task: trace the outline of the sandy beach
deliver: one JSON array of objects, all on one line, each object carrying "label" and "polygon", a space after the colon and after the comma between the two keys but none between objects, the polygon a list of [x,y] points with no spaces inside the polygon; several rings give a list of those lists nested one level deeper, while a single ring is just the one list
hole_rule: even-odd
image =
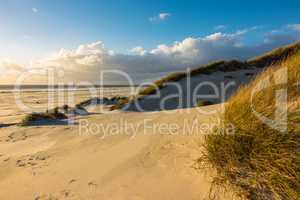
[{"label": "sandy beach", "polygon": [[[176,114],[165,112],[140,113],[130,112],[113,112],[104,114],[98,113],[86,116],[80,116],[76,118],[77,124],[69,125],[36,126],[22,127],[17,125],[1,128],[0,141],[0,199],[22,199],[27,200],[48,199],[134,199],[138,200],[147,199],[208,199],[211,182],[209,174],[214,172],[207,170],[198,170],[197,160],[201,153],[201,136],[196,129],[191,131],[188,126],[196,120],[200,123],[210,123],[211,117],[215,118],[215,114],[210,116],[199,114],[196,109],[176,110]],[[17,122],[23,115],[13,114],[8,105],[9,99],[7,94],[1,97],[7,100],[7,111],[12,113],[6,117],[2,114],[1,121],[7,122]],[[43,93],[26,93],[27,99],[43,101]],[[112,125],[118,124],[123,127],[126,123],[135,128],[122,129],[120,126],[120,131],[114,131]],[[165,128],[158,127],[162,124],[177,125],[171,132]],[[207,110],[217,109],[218,105],[205,108]],[[82,101],[80,93],[77,100]]]},{"label": "sandy beach", "polygon": [[[121,96],[130,94],[134,89],[124,87],[124,88],[116,88],[105,88],[101,91],[98,89],[93,89],[93,91],[85,90],[72,90],[68,91],[64,90],[61,91],[55,90],[51,92],[45,91],[19,91],[21,92],[1,91],[0,94],[0,121],[2,124],[13,123],[18,123],[27,113],[36,112],[43,112],[49,108],[53,108],[57,106],[62,106],[66,104],[73,106],[78,103],[101,95],[109,98],[115,96]],[[19,100],[21,103],[17,104]]]},{"label": "sandy beach", "polygon": [[48,0],[0,0],[0,200],[253,200],[300,200],[300,1],[198,1],[146,1],[118,0],[110,1],[92,0],[88,1]]}]

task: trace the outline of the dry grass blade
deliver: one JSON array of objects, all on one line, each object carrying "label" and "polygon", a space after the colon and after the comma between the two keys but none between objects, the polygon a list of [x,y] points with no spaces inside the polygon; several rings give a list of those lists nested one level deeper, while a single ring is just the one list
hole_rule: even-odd
[{"label": "dry grass blade", "polygon": [[[220,186],[229,186],[235,189],[237,193],[250,200],[300,200],[300,122],[299,124],[300,96],[299,87],[295,87],[298,83],[300,76],[300,52],[284,60],[280,66],[271,67],[265,71],[247,86],[242,88],[231,98],[226,106],[225,112],[222,118],[225,125],[232,124],[235,128],[235,134],[229,135],[225,133],[208,135],[206,136],[204,145],[205,153],[201,161],[217,170],[216,182]],[[287,106],[288,110],[287,116],[288,120],[287,124],[287,130],[283,132],[277,129],[272,128],[265,123],[254,114],[253,109],[270,119],[274,119],[277,110],[275,94],[281,88],[287,88],[288,100]],[[277,78],[282,79],[287,78],[287,83],[278,86],[274,84],[256,93],[252,102],[251,97],[254,88],[264,80],[269,80],[272,84]],[[287,76],[283,73],[279,77],[275,77],[274,72],[284,69],[287,69]]]}]

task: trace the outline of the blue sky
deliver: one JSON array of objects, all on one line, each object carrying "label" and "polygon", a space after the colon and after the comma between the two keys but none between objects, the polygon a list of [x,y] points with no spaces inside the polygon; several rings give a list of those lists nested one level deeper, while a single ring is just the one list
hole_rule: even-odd
[{"label": "blue sky", "polygon": [[[254,0],[250,1],[234,0],[204,0],[162,0],[77,0],[0,0],[0,59],[8,59],[18,63],[27,64],[31,61],[46,58],[58,52],[63,48],[71,51],[78,49],[80,45],[92,44],[101,41],[106,48],[118,54],[126,55],[131,54],[130,49],[139,46],[137,53],[146,55],[142,52],[163,52],[164,54],[177,51],[173,45],[175,41],[183,42],[187,38],[200,38],[201,42],[189,41],[198,50],[203,52],[207,46],[206,42],[202,40],[216,33],[222,33],[216,39],[236,47],[245,46],[245,52],[249,50],[250,46],[257,46],[262,45],[272,37],[273,45],[265,46],[259,51],[241,55],[236,57],[241,58],[254,55],[278,46],[296,41],[300,32],[300,0],[288,0],[284,2],[280,0]],[[165,44],[168,49],[163,51],[155,51],[160,44]],[[217,53],[216,56],[196,61],[201,63],[218,57]],[[221,58],[230,58],[230,56],[222,54]],[[238,52],[233,50],[232,55]],[[187,63],[197,64],[194,61]]]},{"label": "blue sky", "polygon": [[[201,37],[217,31],[213,28],[219,25],[226,25],[227,29],[222,31],[233,31],[254,26],[264,26],[264,29],[273,29],[278,28],[287,24],[294,24],[300,22],[300,1],[294,0],[290,0],[283,3],[281,0],[267,0],[263,1],[259,0],[246,1],[234,0],[229,1],[211,0],[188,0],[184,1],[168,0],[161,1],[155,0],[91,0],[87,1],[83,0],[27,0],[23,1],[17,0],[0,0],[0,23],[2,26],[1,43],[17,45],[27,47],[32,47],[32,54],[41,54],[53,51],[62,47],[67,48],[75,47],[80,44],[101,40],[111,49],[118,52],[124,52],[133,47],[140,45],[146,48],[153,48],[157,45],[163,43],[169,44],[175,41],[181,40],[187,37]],[[160,13],[171,13],[170,17],[164,21],[152,23],[148,19]],[[252,42],[259,39],[259,36],[253,34],[253,37],[247,39]],[[32,8],[37,8],[37,13],[32,12]],[[30,41],[20,41],[23,39],[30,39]]]}]

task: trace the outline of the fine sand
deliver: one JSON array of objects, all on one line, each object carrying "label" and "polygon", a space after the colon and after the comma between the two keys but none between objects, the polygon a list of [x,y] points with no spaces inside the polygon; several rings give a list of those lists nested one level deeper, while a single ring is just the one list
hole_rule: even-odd
[{"label": "fine sand", "polygon": [[[74,125],[61,125],[22,127],[14,125],[0,129],[0,199],[7,200],[57,200],[88,200],[127,200],[197,200],[208,199],[211,182],[211,170],[198,169],[197,160],[201,155],[201,139],[206,130],[199,133],[199,129],[189,130],[191,124],[196,121],[200,124],[212,124],[212,119],[216,119],[216,114],[208,115],[199,113],[196,109],[185,109],[170,113],[161,112],[143,113],[113,112],[105,114],[95,113],[91,115],[77,117]],[[204,112],[219,109],[220,105],[205,107]],[[11,118],[2,116],[1,121],[13,121],[19,117]],[[234,199],[228,193],[227,196],[221,195],[221,199]]]}]

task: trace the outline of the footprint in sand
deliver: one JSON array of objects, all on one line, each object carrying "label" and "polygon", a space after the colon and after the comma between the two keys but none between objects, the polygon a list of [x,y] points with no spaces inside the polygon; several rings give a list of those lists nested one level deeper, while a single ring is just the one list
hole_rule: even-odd
[{"label": "footprint in sand", "polygon": [[45,154],[38,154],[37,156],[36,154],[35,160],[43,161],[49,159],[47,158],[51,157]]},{"label": "footprint in sand", "polygon": [[88,183],[88,186],[92,188],[93,187],[94,188],[98,186],[97,184],[92,181]]},{"label": "footprint in sand", "polygon": [[71,192],[69,191],[71,190],[63,190],[61,193],[61,195],[65,198],[69,197]]},{"label": "footprint in sand", "polygon": [[35,199],[33,200],[58,200],[58,198],[52,195],[42,195],[35,197]]},{"label": "footprint in sand", "polygon": [[69,184],[75,183],[77,180],[75,179],[73,179],[69,181]]},{"label": "footprint in sand", "polygon": [[24,159],[18,159],[16,162],[16,166],[18,167],[35,166],[39,164],[45,164],[45,162],[49,157],[50,159],[50,156],[46,154],[42,153],[39,153],[34,155],[29,155],[22,158]]},{"label": "footprint in sand", "polygon": [[79,199],[77,195],[70,190],[66,189],[63,190],[55,194],[42,194],[35,197],[34,200],[60,200],[65,199],[65,200],[67,199],[72,200]]},{"label": "footprint in sand", "polygon": [[15,132],[11,133],[9,136],[8,134],[8,139],[6,139],[6,142],[14,142],[12,143],[16,142],[26,140],[28,137],[25,132]]},{"label": "footprint in sand", "polygon": [[26,166],[26,162],[23,160],[17,160],[16,162],[16,166],[19,167],[25,167]]}]

